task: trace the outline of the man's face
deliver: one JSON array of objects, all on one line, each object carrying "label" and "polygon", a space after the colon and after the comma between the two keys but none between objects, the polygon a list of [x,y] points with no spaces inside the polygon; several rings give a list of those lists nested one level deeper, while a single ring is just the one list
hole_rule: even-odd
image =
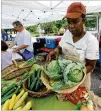
[{"label": "man's face", "polygon": [[70,32],[71,32],[73,36],[78,36],[82,34],[83,30],[83,26],[84,22],[81,16],[80,18],[74,19],[69,18],[67,19],[68,23],[68,28]]},{"label": "man's face", "polygon": [[20,26],[16,26],[16,24],[13,25],[13,26],[15,30],[19,32],[20,30]]}]

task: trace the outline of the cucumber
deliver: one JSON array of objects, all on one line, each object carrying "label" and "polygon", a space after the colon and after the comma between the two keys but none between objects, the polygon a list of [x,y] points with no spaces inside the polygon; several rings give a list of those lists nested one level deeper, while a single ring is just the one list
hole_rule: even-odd
[{"label": "cucumber", "polygon": [[10,90],[16,86],[17,86],[16,83],[14,83],[9,86],[8,87],[8,88],[3,91],[2,92],[1,96],[2,96],[8,92]]},{"label": "cucumber", "polygon": [[30,89],[30,88],[31,76],[28,78],[28,89]]},{"label": "cucumber", "polygon": [[38,69],[37,72],[37,77],[40,78],[41,76],[41,69]]},{"label": "cucumber", "polygon": [[34,71],[31,76],[31,79],[30,84],[32,84],[32,83],[35,79],[35,75],[36,71]]},{"label": "cucumber", "polygon": [[3,104],[6,100],[10,99],[13,95],[18,93],[19,89],[19,87],[14,91],[16,92],[14,92],[9,95],[2,98],[1,99],[1,104]]},{"label": "cucumber", "polygon": [[39,78],[35,86],[34,91],[38,91],[40,87],[40,80]]},{"label": "cucumber", "polygon": [[30,86],[30,90],[32,90],[34,87],[37,81],[37,77],[36,77]]},{"label": "cucumber", "polygon": [[1,100],[1,104],[4,104],[6,100],[10,99],[13,95],[15,93],[13,93],[7,96],[2,98]]},{"label": "cucumber", "polygon": [[17,87],[13,88],[10,90],[4,95],[2,96],[5,97],[6,97],[12,93],[17,89],[15,88]]}]

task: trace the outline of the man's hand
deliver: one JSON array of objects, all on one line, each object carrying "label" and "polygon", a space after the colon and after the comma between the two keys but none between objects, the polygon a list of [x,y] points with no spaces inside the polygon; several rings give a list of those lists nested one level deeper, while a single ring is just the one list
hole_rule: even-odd
[{"label": "man's hand", "polygon": [[28,45],[22,45],[18,47],[11,52],[15,52],[14,53],[21,51],[20,50],[24,49],[28,47]]},{"label": "man's hand", "polygon": [[15,49],[11,52],[15,53],[19,52]]},{"label": "man's hand", "polygon": [[16,42],[14,40],[12,43],[8,44],[8,47],[11,48],[16,45]]},{"label": "man's hand", "polygon": [[53,51],[52,51],[47,55],[46,62],[51,61],[52,57],[55,56],[56,56],[54,49]]},{"label": "man's hand", "polygon": [[47,55],[46,62],[53,60],[51,59],[53,58],[57,59],[59,56],[61,52],[61,47],[59,46],[56,48]]}]

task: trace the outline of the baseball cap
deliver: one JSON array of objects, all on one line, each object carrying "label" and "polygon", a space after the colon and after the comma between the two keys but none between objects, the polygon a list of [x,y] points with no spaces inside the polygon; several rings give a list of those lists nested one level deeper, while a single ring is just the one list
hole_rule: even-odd
[{"label": "baseball cap", "polygon": [[64,18],[79,18],[82,14],[86,15],[86,9],[84,5],[80,2],[74,2],[67,8],[67,12]]}]

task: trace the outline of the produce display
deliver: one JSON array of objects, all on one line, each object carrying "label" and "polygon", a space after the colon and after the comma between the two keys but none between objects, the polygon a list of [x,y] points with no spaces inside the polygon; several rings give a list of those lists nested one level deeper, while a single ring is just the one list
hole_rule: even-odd
[{"label": "produce display", "polygon": [[[61,92],[58,93],[58,91],[69,89],[73,88],[81,83],[85,76],[85,69],[84,64],[81,63],[81,62],[73,60],[60,56],[57,60],[53,60],[49,63],[47,64],[43,63],[45,64],[42,66],[37,64],[37,60],[33,59],[31,59],[18,65],[19,64],[16,64],[16,68],[21,69],[25,68],[25,70],[24,70],[20,77],[16,77],[16,72],[14,77],[12,74],[8,74],[4,76],[6,77],[13,76],[9,78],[11,79],[13,78],[15,82],[14,82],[6,87],[6,89],[4,86],[7,81],[3,78],[2,83],[1,98],[2,110],[33,110],[32,106],[33,104],[33,100],[28,99],[28,96],[35,97],[35,100],[37,97],[46,96],[52,93],[52,92],[56,92],[59,94],[61,94]],[[84,88],[79,89],[79,85],[75,90],[73,93],[69,92],[67,94],[67,91],[63,93],[65,100],[68,100],[75,104],[76,104],[76,109],[79,110],[85,110],[83,109],[89,110],[93,110],[93,104],[87,93]],[[46,80],[47,80],[48,86],[52,87],[51,88],[47,87],[42,78],[43,73],[48,79],[43,79]],[[26,66],[27,67],[28,67],[31,66],[30,69],[27,70]],[[17,76],[20,75],[19,73]],[[80,91],[82,89],[81,93]]]},{"label": "produce display", "polygon": [[57,95],[58,99],[62,100],[60,99],[67,101],[69,100],[70,101],[76,105],[76,110],[84,110],[93,111],[94,109],[93,103],[89,96],[89,95],[85,87],[78,87],[77,90],[76,90],[73,92],[72,93],[60,94]]},{"label": "produce display", "polygon": [[13,95],[18,93],[21,87],[22,86],[20,86],[15,83],[12,84],[4,90],[1,92],[1,104],[2,104],[7,100],[11,98],[12,96]]},{"label": "produce display", "polygon": [[34,64],[35,71],[32,67],[33,71],[32,69],[31,74],[27,81],[27,86],[29,90],[37,92],[35,91],[39,91],[39,90],[43,85],[43,84],[40,78],[41,76],[41,68],[35,68],[36,67],[38,67],[38,65],[35,65]]},{"label": "produce display", "polygon": [[[16,83],[14,82],[6,87],[7,88],[4,87],[2,88],[1,93],[1,104],[3,104],[7,99],[11,98],[13,94],[17,94],[22,87],[22,83],[28,78],[29,78],[30,75],[29,75],[28,71],[25,71],[25,72],[22,77],[21,77],[19,81],[18,81],[16,77],[16,81],[15,79]],[[2,84],[5,84],[6,82],[7,81],[3,81]]]},{"label": "produce display", "polygon": [[83,64],[79,62],[70,60],[60,57],[58,60],[55,60],[51,61],[49,64],[48,63],[46,68],[45,66],[44,73],[45,74],[47,75],[49,79],[49,83],[52,88],[53,91],[56,91],[66,89],[72,88],[79,84],[83,79],[85,75],[85,68]]},{"label": "produce display", "polygon": [[28,79],[25,81],[24,80],[23,87],[27,92],[28,90],[29,95],[33,97],[38,97],[45,96],[51,93],[52,91],[51,90],[47,90],[46,86],[44,85],[41,79],[41,73],[43,69],[42,67],[37,64],[34,64],[29,72],[29,76],[30,75]]},{"label": "produce display", "polygon": [[4,104],[2,106],[2,110],[30,110],[32,107],[32,103],[33,102],[29,101],[26,103],[25,101],[27,97],[28,99],[28,92],[26,92],[22,89],[20,93],[19,93],[17,96],[15,92],[10,98],[6,100]]}]

